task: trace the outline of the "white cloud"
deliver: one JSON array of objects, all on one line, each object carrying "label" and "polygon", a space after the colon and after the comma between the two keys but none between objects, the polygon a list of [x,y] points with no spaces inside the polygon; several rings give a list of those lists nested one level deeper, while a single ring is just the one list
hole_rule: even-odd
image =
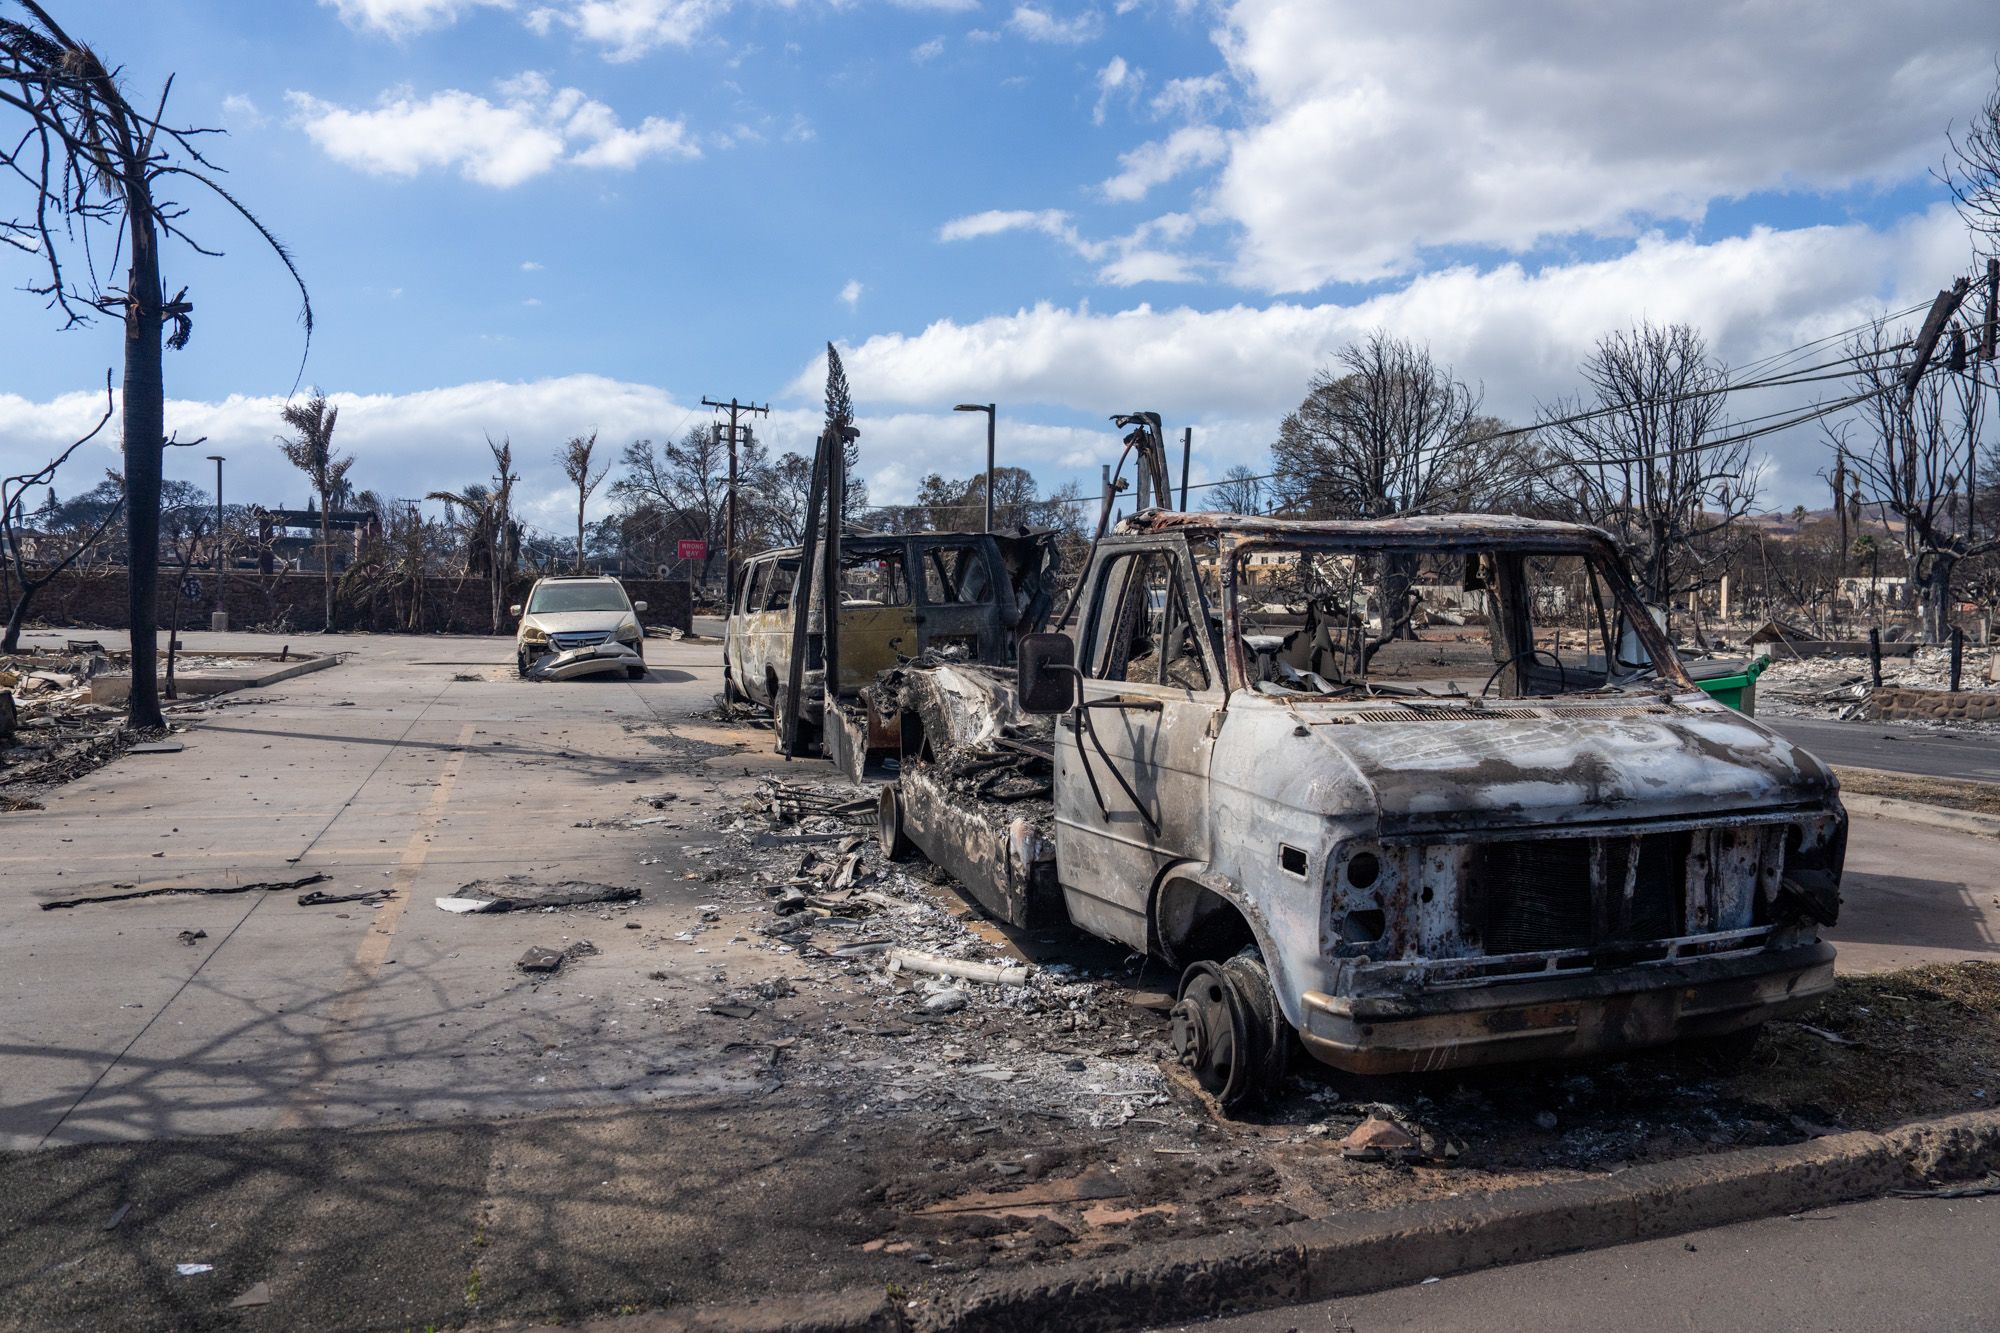
[{"label": "white cloud", "polygon": [[233,131],[250,131],[258,129],[269,123],[269,119],[250,96],[239,94],[230,94],[224,98],[221,107],[226,125]]},{"label": "white cloud", "polygon": [[1153,97],[1150,106],[1156,116],[1177,116],[1191,120],[1205,119],[1229,102],[1228,80],[1220,74],[1172,79]]},{"label": "white cloud", "polygon": [[1081,234],[1068,213],[1061,210],[991,210],[950,220],[939,229],[938,238],[941,242],[976,240],[1018,231],[1031,231],[1054,239],[1082,259],[1103,265],[1098,272],[1099,280],[1123,287],[1146,281],[1192,281],[1201,267],[1195,260],[1153,249],[1157,241],[1184,242],[1195,229],[1193,217],[1174,212],[1142,223],[1131,232],[1108,240],[1093,240]]},{"label": "white cloud", "polygon": [[1095,39],[1102,31],[1102,21],[1095,10],[1086,10],[1066,19],[1058,17],[1049,11],[1032,4],[1021,4],[1014,8],[1006,26],[1017,35],[1031,41],[1050,44],[1079,45]]},{"label": "white cloud", "polygon": [[1121,98],[1128,101],[1137,96],[1145,78],[1144,72],[1131,67],[1122,56],[1115,56],[1094,76],[1099,94],[1092,113],[1093,124],[1103,125],[1112,100]]},{"label": "white cloud", "polygon": [[1417,271],[1426,247],[1470,246],[1522,251],[1563,235],[1627,235],[1651,219],[1699,219],[1710,201],[1763,190],[1830,189],[1915,176],[1938,155],[1943,124],[1991,87],[1991,48],[1964,35],[1991,25],[1989,0],[1950,0],[1909,8],[1778,0],[1749,6],[1722,0],[1677,5],[1579,7],[1554,0],[1496,6],[1476,0],[1385,6],[1370,0],[1234,0],[1219,41],[1254,110],[1215,191],[1215,203],[1245,228],[1236,277],[1270,292],[1306,291],[1329,281],[1370,281]]},{"label": "white cloud", "polygon": [[559,24],[575,32],[581,38],[605,48],[605,58],[615,61],[635,60],[662,46],[690,47],[714,21],[730,9],[729,0],[578,0],[564,7],[541,7],[530,12],[527,23],[537,32],[546,33]]},{"label": "white cloud", "polygon": [[426,168],[456,168],[465,178],[501,189],[517,185],[567,162],[578,166],[630,169],[649,156],[698,157],[700,153],[681,121],[649,116],[636,127],[623,127],[612,109],[573,88],[552,89],[545,77],[528,72],[500,84],[500,103],[453,88],[419,99],[408,89],[384,95],[373,109],[348,109],[297,91],[287,93],[298,123],[313,141],[336,160],[371,174],[411,176]]},{"label": "white cloud", "polygon": [[965,13],[976,11],[980,6],[979,0],[888,0],[893,7],[906,10],[922,12]]},{"label": "white cloud", "polygon": [[[1885,232],[1855,225],[1758,232],[1709,244],[1646,235],[1621,257],[1531,271],[1511,263],[1483,273],[1463,266],[1425,275],[1403,288],[1352,304],[1277,304],[1209,310],[1140,306],[1112,313],[1044,304],[972,322],[939,320],[917,334],[878,334],[842,355],[859,401],[922,405],[973,396],[1095,414],[1144,405],[1178,418],[1223,417],[1263,423],[1269,432],[1341,346],[1375,328],[1425,341],[1469,381],[1484,384],[1489,408],[1517,421],[1528,419],[1537,404],[1576,389],[1575,367],[1599,335],[1644,319],[1693,322],[1724,358],[1741,363],[1862,322],[1884,310],[1924,300],[1963,260],[1963,232],[1950,210],[1940,207]],[[1819,443],[1801,431],[1798,438],[1774,440],[1773,451],[1788,476],[1810,478]],[[1744,416],[1790,405],[1767,396],[1746,396],[1731,405]],[[796,395],[813,391],[819,369],[807,368],[791,386]]]},{"label": "white cloud", "polygon": [[487,7],[512,8],[515,0],[320,0],[321,5],[335,8],[342,20],[351,26],[372,29],[400,37],[448,26],[473,9]]},{"label": "white cloud", "polygon": [[1206,125],[1190,125],[1177,130],[1166,139],[1145,144],[1120,156],[1121,171],[1102,183],[1101,189],[1106,198],[1115,201],[1133,201],[1143,198],[1152,188],[1194,168],[1212,165],[1228,156],[1228,141],[1221,131]]},{"label": "white cloud", "polygon": [[1066,212],[1052,209],[1039,211],[1023,210],[990,210],[949,220],[939,228],[938,240],[950,242],[978,239],[1020,230],[1031,230],[1053,237],[1071,245],[1079,244],[1080,239]]},{"label": "white cloud", "polygon": [[844,285],[839,294],[839,299],[851,309],[856,307],[865,289],[864,285],[858,279],[850,279]]},{"label": "white cloud", "polygon": [[519,266],[522,272],[534,272],[543,270],[544,266],[540,262],[532,260],[525,260]]},{"label": "white cloud", "polygon": [[945,43],[943,38],[937,36],[911,49],[910,57],[913,62],[920,65],[928,63],[942,54],[945,49]]}]

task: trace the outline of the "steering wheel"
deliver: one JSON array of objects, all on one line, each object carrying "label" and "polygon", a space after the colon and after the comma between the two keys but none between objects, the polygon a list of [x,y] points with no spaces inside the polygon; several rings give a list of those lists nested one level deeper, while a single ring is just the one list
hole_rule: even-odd
[{"label": "steering wheel", "polygon": [[1534,648],[1516,654],[1498,664],[1487,679],[1478,696],[1484,699],[1501,673],[1511,666],[1525,658],[1531,661],[1538,657],[1545,657],[1555,664],[1559,673],[1559,693],[1567,693],[1567,676],[1566,669],[1558,655],[1550,650]]}]

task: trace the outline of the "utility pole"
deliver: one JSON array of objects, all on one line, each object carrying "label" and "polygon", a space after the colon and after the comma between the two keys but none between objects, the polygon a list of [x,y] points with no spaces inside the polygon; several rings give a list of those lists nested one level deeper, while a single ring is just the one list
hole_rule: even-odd
[{"label": "utility pole", "polygon": [[1179,501],[1179,509],[1183,512],[1187,512],[1188,504],[1189,476],[1191,459],[1192,426],[1184,427],[1183,438],[1183,449]]},{"label": "utility pole", "polygon": [[227,604],[225,599],[227,558],[223,518],[223,465],[226,456],[211,455],[207,457],[216,463],[216,513],[217,579],[215,603],[211,616],[211,631],[222,631],[228,628]]},{"label": "utility pole", "polygon": [[736,558],[738,535],[738,414],[761,414],[769,417],[769,405],[760,406],[738,402],[734,397],[726,404],[703,397],[702,405],[729,412],[728,447],[727,510],[725,537],[725,617],[734,606]]},{"label": "utility pole", "polygon": [[987,439],[986,454],[986,471],[984,515],[984,531],[990,533],[994,531],[995,441],[995,424],[997,413],[997,404],[960,404],[953,407],[955,412],[980,412],[985,414]]}]

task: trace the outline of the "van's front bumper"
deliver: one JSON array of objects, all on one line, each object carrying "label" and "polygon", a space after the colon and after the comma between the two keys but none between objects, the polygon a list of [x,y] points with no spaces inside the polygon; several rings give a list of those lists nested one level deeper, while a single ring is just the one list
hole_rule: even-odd
[{"label": "van's front bumper", "polygon": [[1551,977],[1338,995],[1314,991],[1303,994],[1301,1039],[1316,1059],[1349,1072],[1371,1074],[1435,1070],[1482,1064],[1597,1054],[1739,1031],[1795,1010],[1832,988],[1834,946],[1815,941],[1722,956],[1656,962]]}]

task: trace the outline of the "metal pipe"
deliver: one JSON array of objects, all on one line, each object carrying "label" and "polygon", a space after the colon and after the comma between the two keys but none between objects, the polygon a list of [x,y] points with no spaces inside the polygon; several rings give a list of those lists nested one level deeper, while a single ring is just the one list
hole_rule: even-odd
[{"label": "metal pipe", "polygon": [[218,455],[206,456],[216,463],[216,516],[217,576],[214,612],[226,616],[227,608],[225,593],[227,560],[224,527],[223,485],[223,464],[226,456]]}]

